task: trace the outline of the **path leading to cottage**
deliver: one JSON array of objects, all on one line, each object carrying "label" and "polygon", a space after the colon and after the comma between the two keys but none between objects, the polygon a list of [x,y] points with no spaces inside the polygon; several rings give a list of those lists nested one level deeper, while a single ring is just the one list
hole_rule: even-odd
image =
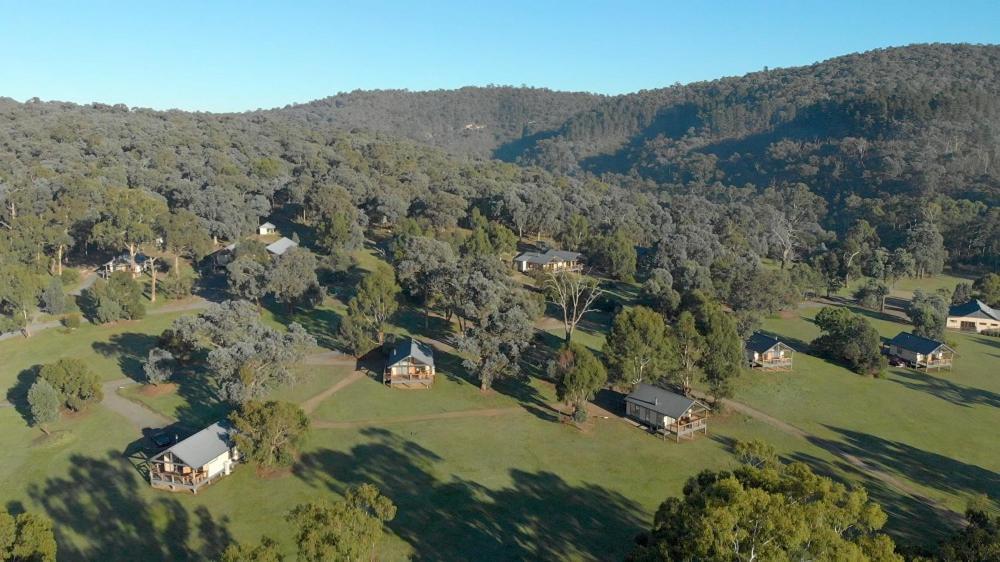
[{"label": "path leading to cottage", "polygon": [[302,402],[301,406],[304,412],[308,415],[315,411],[320,404],[334,394],[354,383],[365,378],[365,374],[360,371],[354,371],[349,375],[334,384],[318,394]]},{"label": "path leading to cottage", "polygon": [[399,423],[406,423],[439,420],[453,419],[493,417],[516,414],[531,413],[523,407],[516,406],[505,408],[481,409],[446,412],[420,415],[378,418],[337,422],[316,420],[311,423],[313,428],[326,429],[345,429]]},{"label": "path leading to cottage", "polygon": [[[854,455],[847,453],[829,440],[820,438],[815,435],[746,404],[727,399],[722,399],[722,404],[727,408],[767,424],[785,433],[807,441],[818,446],[845,461],[862,474],[876,479],[892,488],[909,496],[930,508],[943,518],[956,525],[962,525],[965,520],[963,516],[940,503],[919,493],[915,488],[891,474],[885,472]],[[705,393],[692,390],[692,395],[701,400],[711,400],[710,396]]]},{"label": "path leading to cottage", "polygon": [[126,418],[139,429],[164,427],[176,421],[122,396],[117,391],[122,388],[139,384],[131,379],[124,378],[107,382],[102,385],[103,397],[101,404],[110,410]]}]

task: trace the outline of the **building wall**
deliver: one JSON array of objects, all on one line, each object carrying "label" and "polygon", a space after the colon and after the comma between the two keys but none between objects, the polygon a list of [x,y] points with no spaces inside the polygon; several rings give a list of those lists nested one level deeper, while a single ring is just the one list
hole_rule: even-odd
[{"label": "building wall", "polygon": [[205,467],[208,477],[211,477],[215,475],[226,471],[227,467],[230,463],[230,453],[227,451],[209,462]]},{"label": "building wall", "polygon": [[977,333],[986,330],[993,330],[1000,329],[1000,321],[973,317],[948,317],[946,327],[950,329],[962,330],[962,322],[975,323],[975,330]]},{"label": "building wall", "polygon": [[911,362],[923,361],[923,355],[910,350],[901,348],[894,345],[890,347],[890,353]]},{"label": "building wall", "polygon": [[660,414],[633,402],[626,402],[626,414],[630,417],[655,428],[663,428],[668,424],[674,422],[674,419]]}]

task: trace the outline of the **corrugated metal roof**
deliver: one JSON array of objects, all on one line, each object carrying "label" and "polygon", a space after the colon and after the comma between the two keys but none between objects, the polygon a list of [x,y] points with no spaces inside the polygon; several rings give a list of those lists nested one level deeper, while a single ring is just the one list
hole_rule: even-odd
[{"label": "corrugated metal roof", "polygon": [[193,468],[200,468],[221,455],[229,451],[231,446],[229,436],[230,423],[224,421],[220,421],[204,429],[171,447],[168,452],[185,464]]},{"label": "corrugated metal roof", "polygon": [[543,265],[556,261],[575,261],[579,259],[582,254],[575,252],[550,249],[543,253],[533,252],[524,252],[516,257],[514,261],[532,263]]},{"label": "corrugated metal roof", "polygon": [[707,408],[697,400],[677,394],[656,386],[640,383],[626,398],[626,402],[632,402],[671,418],[681,418],[693,405],[698,404]]},{"label": "corrugated metal roof", "polygon": [[407,338],[398,342],[394,348],[388,359],[388,364],[393,365],[407,358],[411,357],[417,361],[425,365],[434,366],[433,348],[426,344],[418,341],[412,338]]},{"label": "corrugated metal roof", "polygon": [[780,343],[782,343],[778,339],[756,331],[748,340],[746,343],[746,349],[760,353],[764,353]]},{"label": "corrugated metal roof", "polygon": [[957,317],[973,317],[988,318],[996,320],[1000,320],[1000,311],[989,306],[978,299],[974,299],[960,305],[950,307],[948,316]]},{"label": "corrugated metal roof", "polygon": [[271,229],[275,229],[276,227],[273,223],[269,222],[267,222],[263,224],[258,228]]},{"label": "corrugated metal roof", "polygon": [[282,238],[265,247],[267,251],[275,255],[282,255],[289,249],[299,245],[296,242],[286,237],[282,237]]},{"label": "corrugated metal roof", "polygon": [[922,354],[929,354],[941,347],[949,347],[941,342],[923,337],[907,332],[901,332],[888,342],[890,345],[895,346]]}]

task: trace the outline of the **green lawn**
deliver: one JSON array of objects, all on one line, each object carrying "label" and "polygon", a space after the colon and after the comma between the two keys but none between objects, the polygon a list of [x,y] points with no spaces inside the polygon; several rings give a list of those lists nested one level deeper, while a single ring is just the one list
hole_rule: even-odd
[{"label": "green lawn", "polygon": [[[1000,497],[1000,458],[996,453],[999,443],[994,429],[1000,421],[1000,369],[1000,339],[950,332],[947,337],[959,345],[955,371],[925,373],[903,368],[891,368],[883,380],[859,376],[844,368],[800,351],[795,357],[794,373],[752,373],[744,376],[736,391],[737,399],[813,434],[817,444],[834,446],[904,480],[923,494],[961,512],[972,495],[985,493],[994,498]],[[820,308],[811,306],[801,308],[793,318],[769,318],[763,327],[801,351],[820,331],[810,320]],[[932,529],[921,507],[895,491],[882,489],[875,496],[898,517],[905,517],[922,528]],[[911,327],[864,310],[885,339]]]},{"label": "green lawn", "polygon": [[[349,486],[372,481],[400,506],[382,551],[384,560],[467,558],[472,551],[481,559],[622,559],[636,533],[648,526],[659,501],[680,493],[686,479],[702,470],[733,466],[730,448],[735,440],[758,438],[771,442],[785,459],[804,461],[823,472],[864,485],[892,514],[888,528],[896,537],[926,543],[935,541],[943,530],[939,516],[914,499],[849,466],[830,451],[832,444],[915,487],[920,493],[960,510],[971,494],[985,492],[997,498],[1000,461],[995,455],[1000,385],[996,378],[1000,340],[954,333],[960,355],[955,372],[929,375],[894,368],[886,379],[864,378],[800,351],[794,373],[745,375],[735,397],[814,435],[808,441],[738,414],[711,419],[709,437],[682,444],[660,441],[616,418],[595,418],[584,432],[556,422],[547,405],[556,401],[551,384],[506,382],[485,395],[462,372],[459,356],[439,351],[439,378],[431,390],[390,390],[372,378],[363,378],[320,403],[312,418],[318,421],[387,420],[347,429],[313,429],[294,468],[289,474],[261,480],[248,465],[195,496],[154,491],[143,480],[130,455],[138,450],[140,436],[121,418],[99,405],[55,425],[51,438],[26,425],[21,407],[0,407],[0,499],[13,506],[46,513],[56,524],[62,560],[168,560],[215,557],[230,540],[255,541],[265,534],[276,539],[290,559],[295,553],[284,514],[298,502],[337,498]],[[134,372],[154,337],[178,315],[173,313],[109,327],[86,326],[69,335],[52,329],[28,339],[0,342],[0,386],[18,386],[19,372],[65,355],[83,359],[109,381]],[[211,391],[194,378],[178,380],[178,391],[152,397],[130,387],[128,397],[164,414],[206,424],[224,411],[211,397]],[[276,390],[271,397],[302,403],[350,374],[351,364],[296,366],[297,384]],[[267,321],[276,325],[299,320],[329,348],[343,304],[332,298],[313,313],[289,315],[266,310]],[[819,332],[809,320],[819,308],[806,305],[790,318],[770,318],[763,327],[801,348]],[[435,317],[426,328],[421,314],[406,310],[393,332],[439,337],[447,327]],[[389,422],[390,418],[492,408],[516,408],[496,417],[467,417],[417,422]],[[577,340],[599,350],[611,316],[593,313],[580,327]],[[876,317],[874,323],[886,338],[908,327]],[[560,344],[562,326],[546,327],[546,344]]]}]

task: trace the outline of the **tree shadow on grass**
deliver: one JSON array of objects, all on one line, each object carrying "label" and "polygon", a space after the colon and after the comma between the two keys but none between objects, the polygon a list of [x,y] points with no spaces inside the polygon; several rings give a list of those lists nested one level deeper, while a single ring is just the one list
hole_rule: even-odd
[{"label": "tree shadow on grass", "polygon": [[33,420],[31,413],[30,406],[27,399],[28,392],[31,387],[38,378],[38,373],[41,365],[34,365],[34,366],[24,369],[18,373],[15,385],[9,388],[6,394],[6,399],[14,408],[17,413],[23,418],[26,423],[30,425]]},{"label": "tree shadow on grass", "polygon": [[157,345],[157,337],[149,334],[127,332],[112,335],[108,341],[99,341],[92,344],[93,350],[105,357],[117,357],[117,361],[123,374],[129,378],[138,382],[145,382],[146,377],[142,368],[150,349]]},{"label": "tree shadow on grass", "polygon": [[942,455],[916,448],[901,442],[889,440],[869,434],[831,426],[824,426],[841,436],[841,440],[828,440],[812,436],[809,441],[828,450],[838,449],[844,453],[854,456],[889,473],[896,473],[922,485],[952,494],[985,494],[992,498],[1000,497],[1000,476],[995,472]]},{"label": "tree shadow on grass", "polygon": [[[958,514],[936,509],[924,498],[903,493],[842,460],[832,462],[804,453],[794,453],[789,459],[807,464],[816,473],[841,482],[848,486],[861,484],[867,492],[870,500],[880,505],[889,517],[883,530],[892,536],[900,545],[930,547],[951,534],[960,525]],[[851,475],[851,480],[845,480],[845,475]]]},{"label": "tree shadow on grass", "polygon": [[168,561],[192,559],[215,559],[232,540],[226,518],[217,520],[203,507],[195,510],[193,519],[180,500],[165,493],[149,500],[142,489],[148,486],[117,453],[109,452],[106,459],[74,455],[70,459],[70,468],[65,476],[47,478],[43,484],[31,484],[27,493],[53,519],[60,560],[125,560]]},{"label": "tree shadow on grass", "polygon": [[453,475],[446,480],[440,478],[437,466],[443,459],[433,452],[388,430],[374,428],[361,431],[369,439],[346,452],[324,449],[305,454],[295,469],[296,474],[312,486],[342,494],[346,487],[372,482],[399,506],[397,516],[388,525],[395,534],[410,544],[414,551],[413,560],[466,560],[472,552],[480,559],[530,560],[580,559],[587,560],[622,559],[627,552],[631,538],[645,526],[641,507],[620,494],[592,484],[573,485],[551,472],[510,471],[511,485],[493,489]]},{"label": "tree shadow on grass", "polygon": [[221,399],[214,380],[203,370],[178,374],[171,379],[178,384],[177,393],[183,400],[183,404],[176,409],[176,418],[186,426],[202,428],[226,417],[233,409],[232,405]]},{"label": "tree shadow on grass", "polygon": [[310,334],[316,338],[317,344],[321,347],[332,350],[341,349],[338,332],[342,316],[329,308],[317,308],[309,310],[297,309],[290,314],[282,303],[276,304],[267,304],[268,309],[277,321],[285,325],[295,322],[300,324]]},{"label": "tree shadow on grass", "polygon": [[923,372],[899,369],[892,372],[897,375],[889,379],[915,391],[925,392],[959,406],[968,407],[981,404],[1000,408],[1000,394],[983,389],[962,385],[944,378],[937,377]]}]

